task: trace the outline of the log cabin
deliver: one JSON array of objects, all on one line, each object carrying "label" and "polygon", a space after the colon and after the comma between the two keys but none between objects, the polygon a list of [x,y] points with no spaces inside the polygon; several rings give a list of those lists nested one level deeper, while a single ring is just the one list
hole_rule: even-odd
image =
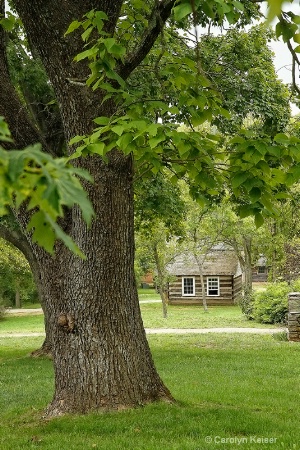
[{"label": "log cabin", "polygon": [[[238,260],[234,251],[221,245],[215,247],[206,257],[204,261],[202,259],[202,269],[204,277],[204,284],[207,304],[208,306],[217,305],[223,306],[236,304],[241,297],[242,291],[242,271]],[[186,255],[182,254],[175,259],[173,263],[168,266],[168,271],[174,280],[169,282],[168,291],[169,304],[202,304],[202,294],[201,281],[199,269],[195,259],[192,255]]]}]

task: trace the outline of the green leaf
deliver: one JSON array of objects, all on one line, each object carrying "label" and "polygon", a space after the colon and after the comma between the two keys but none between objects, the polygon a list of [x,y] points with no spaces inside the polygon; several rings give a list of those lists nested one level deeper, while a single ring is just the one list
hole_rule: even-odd
[{"label": "green leaf", "polygon": [[96,117],[94,120],[94,122],[98,125],[108,125],[110,121],[110,118],[108,117],[102,116],[100,117]]},{"label": "green leaf", "polygon": [[264,221],[264,219],[261,213],[256,213],[255,216],[255,224],[257,228],[258,228],[263,225]]},{"label": "green leaf", "polygon": [[125,126],[123,125],[116,125],[111,128],[112,131],[119,136],[121,136],[123,133],[125,129]]},{"label": "green leaf", "polygon": [[10,32],[13,30],[15,24],[15,20],[9,17],[6,17],[0,20],[0,26],[2,26],[5,31]]},{"label": "green leaf", "polygon": [[292,12],[292,17],[291,17],[293,22],[297,24],[298,25],[300,25],[300,16],[293,13]]},{"label": "green leaf", "polygon": [[286,134],[282,133],[278,133],[274,138],[274,142],[278,142],[280,144],[288,144],[290,141],[290,139]]},{"label": "green leaf", "polygon": [[76,21],[78,20],[76,20],[72,22],[69,26],[66,32],[65,31],[65,36],[73,32],[77,29],[82,25],[82,22]]},{"label": "green leaf", "polygon": [[154,137],[150,139],[149,140],[149,145],[151,149],[152,149],[156,148],[159,144],[165,140],[165,136],[163,135],[159,135]]},{"label": "green leaf", "polygon": [[285,0],[269,0],[268,3],[268,7],[267,23],[271,23],[273,19],[281,13],[282,4],[283,4]]},{"label": "green leaf", "polygon": [[116,143],[122,151],[125,151],[130,143],[132,142],[133,138],[132,134],[130,133],[125,133],[118,139]]},{"label": "green leaf", "polygon": [[233,4],[236,8],[237,9],[243,12],[245,8],[244,7],[243,3],[242,3],[239,1],[235,0],[232,2]]},{"label": "green leaf", "polygon": [[232,178],[232,187],[235,189],[245,182],[248,179],[249,175],[250,174],[242,172],[237,174]]},{"label": "green leaf", "polygon": [[28,231],[33,231],[32,238],[34,242],[36,242],[44,248],[49,253],[53,254],[54,248],[55,238],[55,234],[53,230],[49,224],[44,212],[40,211],[34,213],[27,227]]},{"label": "green leaf", "polygon": [[97,154],[101,156],[103,156],[105,149],[105,144],[102,142],[98,142],[96,143],[90,144],[87,146],[88,152],[95,154]]},{"label": "green leaf", "polygon": [[75,56],[74,60],[78,62],[84,59],[93,57],[97,54],[97,50],[98,51],[96,47],[93,47],[89,49],[84,51]]},{"label": "green leaf", "polygon": [[258,187],[254,187],[254,189],[253,187],[249,193],[250,198],[253,203],[255,203],[261,196],[261,191]]},{"label": "green leaf", "polygon": [[192,9],[191,2],[186,2],[188,3],[182,3],[178,5],[173,9],[174,15],[174,19],[177,21],[179,21],[191,13],[192,13]]},{"label": "green leaf", "polygon": [[73,137],[69,142],[70,147],[71,146],[79,142],[84,141],[82,140],[86,137],[84,136],[77,136]]},{"label": "green leaf", "polygon": [[293,38],[294,42],[298,43],[299,45],[300,43],[300,34],[298,33],[294,35]]},{"label": "green leaf", "polygon": [[252,209],[251,207],[247,205],[245,205],[241,206],[238,210],[238,212],[241,218],[244,218],[250,216],[252,213]]},{"label": "green leaf", "polygon": [[88,28],[87,28],[81,36],[82,40],[86,42],[88,39],[93,30],[93,27],[91,26]]}]

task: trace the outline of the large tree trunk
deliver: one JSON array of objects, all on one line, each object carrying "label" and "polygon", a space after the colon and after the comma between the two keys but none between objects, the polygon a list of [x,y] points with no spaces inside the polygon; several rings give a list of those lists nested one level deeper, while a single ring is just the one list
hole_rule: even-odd
[{"label": "large tree trunk", "polygon": [[149,349],[140,313],[133,264],[134,253],[133,234],[133,210],[130,160],[117,155],[116,161],[104,167],[102,161],[91,159],[96,178],[90,193],[93,198],[97,217],[88,231],[79,214],[75,210],[72,234],[87,256],[85,261],[75,257],[62,247],[57,249],[56,258],[51,258],[41,250],[37,250],[40,265],[44,267],[43,278],[46,293],[46,307],[48,311],[53,345],[53,353],[55,373],[55,396],[47,411],[48,416],[58,415],[68,412],[84,412],[95,409],[123,408],[140,405],[154,400],[171,398],[156,372]]},{"label": "large tree trunk", "polygon": [[[73,255],[61,245],[57,244],[54,258],[50,256],[34,245],[35,256],[39,266],[52,345],[55,374],[55,390],[54,397],[46,412],[49,417],[72,412],[83,412],[102,409],[121,409],[161,399],[172,400],[171,396],[156,372],[147,341],[140,313],[134,271],[133,206],[133,171],[131,158],[111,151],[107,165],[99,156],[89,157],[81,162],[81,166],[87,168],[94,177],[94,183],[87,188],[97,216],[89,230],[76,209],[67,214],[63,225],[66,232],[70,233],[87,257],[84,261]],[[72,57],[82,49],[82,44],[76,36],[64,38],[64,33],[71,21],[93,8],[105,11],[110,19],[106,26],[106,32],[114,28],[122,2],[96,1],[32,1],[16,0],[14,3],[22,19],[29,36],[30,41],[39,52],[55,91],[60,108],[67,142],[75,135],[84,135],[92,130],[92,118],[98,115],[109,115],[114,111],[112,105],[98,106],[102,104],[100,93],[94,93],[86,87],[71,81],[86,79],[87,71],[85,64],[75,64]]]}]

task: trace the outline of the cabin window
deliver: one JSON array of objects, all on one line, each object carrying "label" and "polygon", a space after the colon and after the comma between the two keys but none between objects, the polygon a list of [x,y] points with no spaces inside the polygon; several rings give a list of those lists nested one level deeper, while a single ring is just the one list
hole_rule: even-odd
[{"label": "cabin window", "polygon": [[258,266],[257,271],[258,274],[262,274],[266,273],[266,267],[264,266]]},{"label": "cabin window", "polygon": [[219,277],[211,277],[207,278],[207,295],[210,296],[219,296],[220,294],[219,281]]},{"label": "cabin window", "polygon": [[193,277],[183,277],[182,280],[182,295],[185,296],[195,296],[195,278]]}]

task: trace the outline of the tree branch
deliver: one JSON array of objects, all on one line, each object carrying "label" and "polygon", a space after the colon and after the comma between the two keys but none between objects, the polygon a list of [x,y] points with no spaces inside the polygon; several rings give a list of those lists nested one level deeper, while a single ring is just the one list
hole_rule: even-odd
[{"label": "tree branch", "polygon": [[[39,131],[31,121],[25,107],[21,102],[12,84],[8,68],[8,64],[6,51],[7,41],[7,34],[2,26],[0,26],[0,71],[1,75],[0,96],[0,115],[4,116],[10,128],[14,142],[13,144],[9,143],[1,144],[7,148],[23,148],[28,145],[40,142],[46,150],[50,151],[47,145]],[[0,7],[0,14],[4,17],[5,9],[5,4],[4,0],[1,0]]]},{"label": "tree branch", "polygon": [[13,230],[5,226],[1,222],[0,227],[0,237],[7,241],[13,245],[20,250],[27,260],[31,268],[32,268],[37,264],[36,259],[33,252],[31,247],[28,241],[22,232],[16,229]]},{"label": "tree branch", "polygon": [[134,69],[139,65],[149,52],[153,46],[153,45],[164,26],[171,13],[175,0],[163,0],[158,2],[156,1],[152,11],[148,20],[148,28],[146,28],[140,40],[133,51],[127,58],[125,62],[118,67],[117,71],[122,78],[125,79],[129,76]]},{"label": "tree branch", "polygon": [[[290,40],[288,38],[287,42],[287,46],[291,54],[292,58],[292,85],[297,94],[300,95],[300,90],[296,82],[296,64],[297,62],[298,66],[300,65],[300,61],[298,56],[293,47]],[[278,15],[279,21],[282,24],[286,23],[286,22],[282,14]]]}]

